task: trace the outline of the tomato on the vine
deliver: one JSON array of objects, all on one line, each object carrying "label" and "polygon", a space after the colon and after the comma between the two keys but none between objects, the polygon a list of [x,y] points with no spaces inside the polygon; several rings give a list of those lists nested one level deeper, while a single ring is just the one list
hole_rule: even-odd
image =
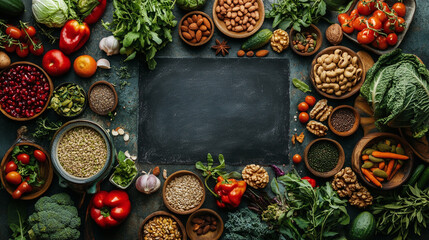
[{"label": "tomato on the vine", "polygon": [[367,28],[367,19],[365,17],[361,16],[357,17],[354,21],[353,19],[353,28],[358,31],[362,31],[363,29]]},{"label": "tomato on the vine", "polygon": [[406,14],[406,8],[405,4],[401,2],[399,2],[395,3],[392,7],[392,9],[396,12],[399,17],[404,17]]},{"label": "tomato on the vine", "polygon": [[404,31],[405,30],[405,26],[406,26],[404,18],[400,17],[398,17],[397,20],[394,21],[394,26],[395,32],[398,32],[399,33]]},{"label": "tomato on the vine", "polygon": [[372,16],[377,18],[383,23],[387,20],[387,16],[384,12],[380,10],[376,10],[373,14],[374,15]]},{"label": "tomato on the vine", "polygon": [[305,97],[305,101],[308,105],[312,107],[313,106],[314,106],[316,102],[316,98],[310,95],[309,95]]},{"label": "tomato on the vine", "polygon": [[359,15],[359,13],[357,9],[355,9],[351,11],[350,16],[352,20],[356,19]]},{"label": "tomato on the vine", "polygon": [[353,33],[354,30],[353,23],[352,19],[349,17],[350,18],[346,20],[346,22],[341,25],[343,32],[350,34]]},{"label": "tomato on the vine", "polygon": [[307,112],[301,112],[299,115],[299,121],[302,123],[307,123],[309,120],[309,116]]},{"label": "tomato on the vine", "polygon": [[11,184],[15,185],[19,185],[21,183],[22,179],[20,174],[16,171],[12,171],[6,174],[6,181]]},{"label": "tomato on the vine", "polygon": [[387,41],[388,45],[392,46],[396,45],[398,38],[396,33],[390,33],[387,37]]},{"label": "tomato on the vine", "polygon": [[5,51],[11,53],[15,52],[17,46],[14,44],[10,44],[6,43],[4,46]]},{"label": "tomato on the vine", "polygon": [[384,22],[383,27],[383,31],[387,34],[389,34],[394,32],[395,28],[394,24],[392,24],[390,20],[388,20]]},{"label": "tomato on the vine", "polygon": [[[36,29],[32,26],[28,26],[27,28],[23,29],[21,29],[22,35],[23,36],[27,36],[28,33],[29,37],[32,37],[36,35]],[[26,31],[27,33],[27,34],[25,33]]]},{"label": "tomato on the vine", "polygon": [[377,30],[380,30],[381,29],[383,25],[381,21],[378,18],[373,16],[368,19],[368,22],[369,26]]},{"label": "tomato on the vine", "polygon": [[30,45],[29,49],[32,54],[36,56],[39,56],[43,54],[44,53],[44,49],[43,44],[39,43],[36,43],[36,47],[35,48],[33,44]]},{"label": "tomato on the vine", "polygon": [[382,11],[390,13],[391,12],[390,8],[386,2],[382,2],[380,1],[376,4],[378,4],[377,9],[382,10]]},{"label": "tomato on the vine", "polygon": [[298,164],[302,161],[302,159],[301,155],[297,154],[295,154],[292,159],[293,161],[293,163]]},{"label": "tomato on the vine", "polygon": [[302,112],[306,112],[309,108],[309,105],[305,102],[301,102],[300,104],[299,102],[298,109],[298,110]]},{"label": "tomato on the vine", "polygon": [[387,40],[385,36],[381,35],[379,36],[372,42],[372,46],[381,50],[384,50],[388,48]]},{"label": "tomato on the vine", "polygon": [[345,13],[341,13],[343,14],[339,14],[338,17],[338,23],[339,21],[340,25],[343,25],[346,21],[346,20],[350,18],[351,17],[347,14]]},{"label": "tomato on the vine", "polygon": [[359,32],[357,36],[357,41],[361,44],[370,44],[375,38],[375,34],[373,30],[367,28]]},{"label": "tomato on the vine", "polygon": [[29,53],[29,49],[28,44],[23,43],[22,45],[21,43],[21,46],[16,47],[16,53],[19,57],[23,58],[27,57]]},{"label": "tomato on the vine", "polygon": [[22,154],[17,155],[17,157],[16,157],[18,161],[19,161],[23,164],[29,164],[30,162],[30,157],[29,155],[25,153],[20,153]]},{"label": "tomato on the vine", "polygon": [[20,39],[22,35],[21,30],[18,28],[13,26],[9,26],[8,28],[7,26],[6,33],[7,35],[14,39]]},{"label": "tomato on the vine", "polygon": [[359,13],[359,14],[364,15],[368,15],[372,13],[375,9],[375,2],[374,2],[371,0],[360,0],[357,5],[357,9]]},{"label": "tomato on the vine", "polygon": [[17,166],[14,161],[10,161],[6,164],[5,168],[5,172],[8,173],[12,171],[16,171],[18,167]]}]

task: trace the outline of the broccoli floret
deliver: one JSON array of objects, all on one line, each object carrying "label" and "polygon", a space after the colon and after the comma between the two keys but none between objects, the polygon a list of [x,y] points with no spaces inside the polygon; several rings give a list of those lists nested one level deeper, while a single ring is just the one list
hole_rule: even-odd
[{"label": "broccoli floret", "polygon": [[50,197],[43,197],[36,202],[35,207],[35,212],[29,216],[29,222],[31,226],[29,233],[31,239],[50,240],[74,240],[79,238],[80,234],[78,229],[81,224],[81,220],[78,214],[78,212],[73,202],[68,194],[62,193],[53,195]]}]

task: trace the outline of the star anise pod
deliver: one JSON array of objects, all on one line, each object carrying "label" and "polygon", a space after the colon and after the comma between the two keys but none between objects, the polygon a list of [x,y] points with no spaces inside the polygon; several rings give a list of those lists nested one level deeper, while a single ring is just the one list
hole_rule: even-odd
[{"label": "star anise pod", "polygon": [[212,46],[211,48],[216,50],[216,55],[218,55],[220,53],[224,56],[228,54],[229,54],[228,49],[230,49],[230,46],[227,45],[227,41],[224,41],[220,42],[220,41],[216,39],[216,45]]}]

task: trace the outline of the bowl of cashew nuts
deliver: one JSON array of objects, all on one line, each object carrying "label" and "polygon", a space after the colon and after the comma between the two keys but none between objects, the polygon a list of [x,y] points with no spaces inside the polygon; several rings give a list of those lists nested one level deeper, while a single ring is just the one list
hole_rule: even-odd
[{"label": "bowl of cashew nuts", "polygon": [[350,49],[343,46],[333,46],[325,49],[318,53],[312,62],[310,73],[310,77],[313,85],[317,92],[326,98],[335,99],[345,99],[357,93],[365,80],[365,73],[362,61],[356,53]]}]

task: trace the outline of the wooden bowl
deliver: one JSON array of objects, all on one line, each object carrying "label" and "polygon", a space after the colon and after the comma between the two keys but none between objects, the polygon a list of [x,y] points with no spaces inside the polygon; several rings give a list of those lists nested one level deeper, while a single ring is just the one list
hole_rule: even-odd
[{"label": "wooden bowl", "polygon": [[[331,177],[341,170],[344,164],[345,160],[345,155],[344,151],[342,147],[337,141],[327,138],[320,138],[314,140],[307,145],[304,151],[304,158],[305,164],[308,170],[314,175],[318,177],[324,178],[328,178]],[[308,154],[311,147],[313,145],[317,142],[319,142],[320,141],[327,141],[332,143],[336,146],[339,153],[339,157],[337,165],[331,170],[327,172],[321,172],[317,171],[310,166],[308,160]]]},{"label": "wooden bowl", "polygon": [[[352,167],[356,174],[360,176],[361,180],[369,186],[376,189],[386,190],[390,190],[398,187],[402,185],[406,181],[407,181],[410,175],[413,167],[413,152],[411,148],[406,141],[402,138],[394,134],[388,133],[373,133],[365,136],[357,143],[354,149],[352,154],[351,161]],[[380,141],[380,140],[390,138],[400,143],[403,147],[407,156],[409,156],[409,159],[404,161],[404,165],[401,168],[389,182],[382,183],[382,188],[378,187],[372,183],[367,181],[360,169],[363,161],[361,159],[361,154],[363,150]]]},{"label": "wooden bowl", "polygon": [[265,15],[264,4],[262,0],[256,0],[257,4],[258,2],[258,7],[257,11],[259,12],[259,19],[256,24],[254,28],[251,32],[244,31],[240,32],[235,32],[228,30],[226,25],[223,20],[219,19],[218,15],[217,17],[216,7],[218,4],[219,0],[215,0],[213,6],[212,10],[213,20],[217,28],[224,34],[232,38],[238,38],[236,39],[246,38],[252,35],[258,31],[261,27],[264,21],[265,17]]},{"label": "wooden bowl", "polygon": [[[218,240],[221,236],[223,232],[224,228],[223,220],[222,219],[219,215],[219,214],[214,211],[210,209],[200,209],[190,215],[187,221],[186,225],[186,229],[188,237],[192,240]],[[205,215],[209,215],[216,218],[217,225],[217,229],[214,231],[210,231],[203,235],[197,235],[197,233],[193,231],[193,225],[192,220],[196,217],[203,216]]]},{"label": "wooden bowl", "polygon": [[86,108],[87,106],[88,100],[88,96],[85,91],[83,87],[80,85],[75,83],[69,82],[64,82],[56,87],[53,94],[63,86],[65,86],[69,84],[77,85],[78,86],[82,89],[85,99],[84,105],[83,106],[81,110],[82,111],[77,112],[75,115],[71,116],[66,116],[61,114],[61,113],[54,111],[57,114],[62,117],[72,119],[70,118],[75,118],[82,114]]},{"label": "wooden bowl", "polygon": [[[180,20],[179,25],[179,35],[182,40],[187,44],[191,46],[200,46],[206,44],[212,37],[214,33],[214,26],[213,21],[208,14],[205,13],[201,11],[193,11],[188,13]],[[205,41],[203,41],[196,43],[192,43],[183,37],[182,32],[181,26],[182,26],[184,20],[185,20],[192,15],[195,15],[193,14],[201,15],[209,20],[211,26],[210,30],[210,34]]]},{"label": "wooden bowl", "polygon": [[[118,102],[118,96],[116,91],[113,85],[110,83],[106,81],[98,81],[91,85],[88,91],[88,97],[87,97],[90,109],[95,113],[103,116],[107,115],[111,112],[112,112],[116,109]],[[97,112],[94,108],[90,100],[90,95],[93,88],[98,85],[104,85],[102,84],[106,85],[113,91],[114,95],[114,105],[111,110],[110,110],[106,112]]]},{"label": "wooden bowl", "polygon": [[[333,110],[328,119],[328,124],[331,131],[335,134],[342,137],[350,136],[356,132],[359,126],[360,120],[360,116],[356,109],[354,107],[347,105],[341,105],[339,106],[338,106],[334,109]],[[343,132],[337,131],[332,125],[331,118],[334,113],[341,109],[350,109],[353,113],[355,121],[351,129],[347,131]]]},{"label": "wooden bowl", "polygon": [[140,227],[139,234],[139,240],[144,240],[144,225],[150,220],[155,217],[160,216],[169,217],[173,219],[177,222],[177,224],[179,227],[182,234],[182,240],[186,240],[187,238],[187,236],[185,228],[181,221],[175,216],[170,213],[163,211],[158,211],[151,214],[144,219]]},{"label": "wooden bowl", "polygon": [[[194,173],[190,171],[185,170],[181,170],[174,173],[167,178],[163,185],[162,193],[165,206],[171,211],[177,214],[184,215],[186,215],[194,212],[197,210],[201,207],[205,200],[205,188],[204,184],[200,178],[199,176],[198,176]],[[183,176],[186,175],[190,175],[194,177],[198,180],[200,184],[203,189],[203,196],[199,205],[193,208],[186,211],[181,211],[174,208],[169,203],[166,198],[166,189],[169,184],[173,179],[177,177]]]},{"label": "wooden bowl", "polygon": [[33,191],[29,193],[24,193],[20,199],[23,200],[31,200],[39,197],[48,190],[52,182],[53,178],[53,170],[51,162],[50,155],[47,151],[40,146],[34,143],[30,142],[19,142],[12,146],[6,153],[3,158],[0,167],[1,171],[0,177],[2,184],[10,195],[15,191],[18,186],[13,185],[7,182],[5,178],[6,174],[4,171],[6,165],[11,159],[12,152],[15,146],[30,146],[40,150],[46,155],[47,159],[46,161],[42,163],[38,162],[40,167],[40,174],[41,178],[45,180],[45,183],[40,187],[33,187]]},{"label": "wooden bowl", "polygon": [[26,121],[34,119],[41,115],[47,108],[49,106],[50,100],[52,96],[54,88],[53,82],[49,76],[42,68],[35,64],[30,62],[25,61],[21,61],[19,62],[15,62],[10,65],[6,68],[0,71],[0,74],[8,70],[12,67],[19,65],[29,65],[35,67],[40,71],[41,71],[48,81],[50,90],[49,91],[49,95],[47,101],[44,106],[42,110],[38,113],[28,118],[20,118],[14,117],[10,115],[0,106],[0,110],[4,115],[10,119],[17,121]]},{"label": "wooden bowl", "polygon": [[[311,65],[310,74],[311,81],[313,85],[313,86],[319,94],[327,98],[337,100],[349,98],[359,91],[361,87],[365,80],[366,71],[365,73],[364,68],[362,61],[358,55],[355,52],[348,48],[343,46],[333,46],[326,48],[318,53],[313,60]],[[361,78],[358,83],[354,86],[352,88],[349,92],[340,96],[336,96],[335,94],[328,94],[318,89],[315,82],[314,75],[314,67],[318,58],[324,54],[329,54],[333,53],[336,49],[340,49],[344,52],[346,52],[353,57],[357,56],[358,60],[357,65],[358,63],[359,68],[363,69]]]},{"label": "wooden bowl", "polygon": [[293,40],[296,33],[298,33],[298,31],[297,31],[292,27],[289,34],[290,39],[289,42],[291,49],[297,54],[303,56],[310,56],[317,52],[320,48],[322,44],[323,40],[322,34],[319,28],[317,27],[313,24],[312,23],[309,27],[301,29],[301,32],[305,32],[314,33],[317,35],[316,44],[314,51],[305,53],[301,52],[296,49],[295,48],[293,44]]}]

